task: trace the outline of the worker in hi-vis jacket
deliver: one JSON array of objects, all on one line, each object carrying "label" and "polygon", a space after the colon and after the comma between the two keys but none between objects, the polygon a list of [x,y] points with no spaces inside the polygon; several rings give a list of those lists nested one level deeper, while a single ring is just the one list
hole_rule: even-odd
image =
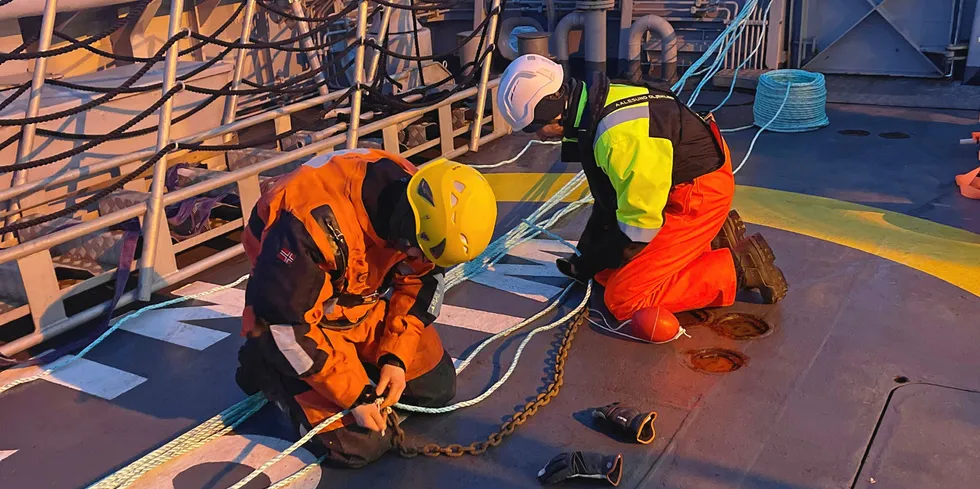
[{"label": "worker in hi-vis jacket", "polygon": [[786,295],[788,285],[767,242],[757,234],[744,239],[744,226],[731,206],[735,186],[728,147],[712,117],[696,114],[670,92],[652,87],[612,83],[601,73],[589,84],[565,75],[561,66],[540,55],[523,55],[511,63],[502,76],[497,93],[500,114],[514,129],[537,133],[541,137],[562,137],[562,161],[582,163],[595,203],[579,244],[581,255],[556,262],[563,274],[584,282],[592,278],[605,287],[604,301],[612,315],[623,321],[645,309],[658,307],[660,315],[708,307],[732,305],[739,289],[758,289],[765,303],[775,303]]}]

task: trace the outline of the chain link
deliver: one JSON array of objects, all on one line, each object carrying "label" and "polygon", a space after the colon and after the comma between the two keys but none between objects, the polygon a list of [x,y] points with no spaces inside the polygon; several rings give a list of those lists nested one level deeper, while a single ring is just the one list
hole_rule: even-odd
[{"label": "chain link", "polygon": [[587,310],[586,308],[573,319],[565,330],[561,342],[555,354],[555,363],[552,377],[544,392],[538,394],[534,400],[529,402],[520,410],[514,413],[510,420],[502,424],[499,430],[489,435],[486,440],[476,441],[467,446],[456,444],[443,446],[433,443],[420,447],[409,445],[406,440],[405,431],[398,425],[394,425],[394,444],[401,456],[407,458],[413,458],[421,454],[430,457],[444,456],[453,457],[460,457],[464,455],[479,455],[485,453],[489,447],[498,447],[505,437],[510,435],[520,426],[524,424],[542,407],[548,404],[558,393],[563,383],[564,367],[572,340],[577,330],[585,321]]}]

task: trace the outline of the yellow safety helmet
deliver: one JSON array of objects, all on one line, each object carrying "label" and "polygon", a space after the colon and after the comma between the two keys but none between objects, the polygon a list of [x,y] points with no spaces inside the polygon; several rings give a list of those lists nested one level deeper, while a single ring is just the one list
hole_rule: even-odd
[{"label": "yellow safety helmet", "polygon": [[496,199],[488,182],[480,172],[463,164],[442,159],[423,166],[411,179],[408,186],[408,199],[415,218],[416,236],[419,246],[428,259],[440,267],[448,267],[471,260],[483,252],[491,240],[496,220]]}]

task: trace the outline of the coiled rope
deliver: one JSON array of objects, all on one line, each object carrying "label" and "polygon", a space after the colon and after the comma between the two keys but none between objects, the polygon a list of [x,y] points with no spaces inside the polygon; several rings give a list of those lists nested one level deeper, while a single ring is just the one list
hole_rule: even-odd
[{"label": "coiled rope", "polygon": [[[732,172],[737,173],[748,160],[760,135],[767,130],[786,133],[795,133],[815,130],[829,125],[826,109],[827,94],[824,75],[802,70],[777,70],[763,74],[760,79],[753,107],[754,125],[761,127],[751,141],[749,148],[740,164]],[[754,127],[746,126],[722,132],[734,132]]]}]

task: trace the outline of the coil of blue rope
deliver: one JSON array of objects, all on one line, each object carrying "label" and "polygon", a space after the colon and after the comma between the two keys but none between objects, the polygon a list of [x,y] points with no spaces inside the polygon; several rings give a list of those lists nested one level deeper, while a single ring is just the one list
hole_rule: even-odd
[{"label": "coil of blue rope", "polygon": [[826,113],[827,91],[823,74],[799,70],[776,70],[763,74],[760,78],[753,107],[754,125],[723,131],[734,132],[757,126],[761,127],[753,139],[745,156],[739,165],[732,172],[737,173],[749,158],[760,135],[767,130],[786,133],[792,133],[812,131],[826,126],[830,123]]}]

